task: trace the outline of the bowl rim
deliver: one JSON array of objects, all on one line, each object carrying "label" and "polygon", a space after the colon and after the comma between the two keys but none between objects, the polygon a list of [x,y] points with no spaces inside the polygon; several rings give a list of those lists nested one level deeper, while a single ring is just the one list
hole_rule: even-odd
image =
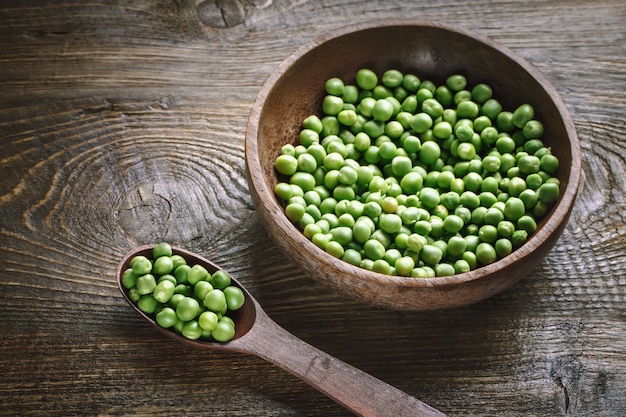
[{"label": "bowl rim", "polygon": [[582,167],[580,142],[571,116],[564,102],[557,91],[543,74],[525,59],[507,47],[476,31],[452,24],[415,19],[398,18],[347,25],[318,35],[298,48],[284,59],[270,74],[263,84],[252,105],[246,127],[244,147],[248,181],[257,193],[264,196],[264,204],[270,204],[268,211],[284,215],[284,211],[276,199],[273,190],[267,190],[261,164],[258,158],[257,139],[258,128],[265,100],[270,94],[273,87],[283,76],[288,68],[311,51],[327,42],[356,32],[382,28],[403,27],[416,27],[440,29],[476,40],[515,63],[531,76],[542,88],[558,111],[568,137],[571,165],[566,188],[562,190],[559,199],[541,225],[524,244],[503,258],[468,272],[447,276],[435,277],[424,279],[379,273],[355,266],[332,256],[305,237],[301,230],[286,218],[284,224],[277,223],[278,227],[304,248],[318,256],[341,262],[340,269],[350,274],[357,274],[363,279],[394,287],[453,287],[466,283],[480,280],[510,266],[523,262],[533,249],[545,245],[555,231],[565,227],[578,192]]}]

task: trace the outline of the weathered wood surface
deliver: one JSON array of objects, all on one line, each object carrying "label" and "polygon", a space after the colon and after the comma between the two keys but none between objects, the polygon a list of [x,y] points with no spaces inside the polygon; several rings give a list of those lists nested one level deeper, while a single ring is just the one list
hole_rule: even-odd
[{"label": "weathered wood surface", "polygon": [[[350,413],[294,377],[258,358],[225,352],[206,352],[176,343],[155,332],[130,309],[117,290],[114,275],[118,261],[133,246],[163,239],[197,252],[225,267],[247,286],[275,321],[311,344],[390,383],[450,415],[511,416],[626,416],[626,228],[625,224],[626,166],[626,4],[620,0],[592,1],[306,1],[117,1],[105,2],[13,0],[0,4],[0,304],[0,415],[79,415],[344,416]],[[321,33],[352,22],[410,16],[456,24],[482,32],[528,59],[551,80],[572,113],[583,148],[583,181],[577,203],[563,237],[539,268],[513,288],[484,302],[452,311],[420,313],[382,311],[342,298],[298,272],[268,240],[251,204],[245,179],[243,136],[250,106],[267,75],[294,49]]]}]

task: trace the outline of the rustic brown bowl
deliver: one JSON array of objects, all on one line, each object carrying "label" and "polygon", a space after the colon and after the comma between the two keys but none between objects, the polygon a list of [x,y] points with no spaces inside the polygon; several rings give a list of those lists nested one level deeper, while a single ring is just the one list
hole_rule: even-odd
[{"label": "rustic brown bowl", "polygon": [[[401,310],[427,310],[446,309],[471,304],[499,293],[523,278],[543,260],[562,234],[575,200],[581,172],[580,144],[571,118],[559,95],[543,75],[515,53],[480,34],[448,25],[411,21],[385,21],[348,27],[320,37],[301,47],[280,64],[263,85],[252,107],[246,131],[245,156],[249,186],[253,201],[261,221],[278,247],[307,275],[345,295],[375,306]],[[544,141],[561,161],[558,176],[561,183],[561,197],[527,242],[508,256],[494,263],[469,272],[452,276],[423,279],[389,276],[355,267],[328,254],[314,245],[286,217],[280,202],[275,198],[273,190],[278,181],[273,164],[283,144],[297,143],[302,120],[311,114],[320,114],[325,82],[328,78],[337,77],[353,83],[355,72],[365,66],[380,74],[391,67],[412,73],[440,84],[449,74],[460,73],[465,74],[470,85],[480,82],[488,83],[505,109],[511,110],[526,102],[534,106],[537,119],[544,122],[545,130]]]}]

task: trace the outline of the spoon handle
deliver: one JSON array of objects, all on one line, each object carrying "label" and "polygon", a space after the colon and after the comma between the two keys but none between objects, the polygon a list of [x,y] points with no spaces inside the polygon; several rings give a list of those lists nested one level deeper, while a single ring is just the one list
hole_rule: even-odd
[{"label": "spoon handle", "polygon": [[439,411],[398,389],[318,349],[299,339],[277,324],[261,311],[253,328],[245,337],[245,351],[267,360],[298,377],[359,416],[376,417],[387,416],[391,417],[446,416]]}]

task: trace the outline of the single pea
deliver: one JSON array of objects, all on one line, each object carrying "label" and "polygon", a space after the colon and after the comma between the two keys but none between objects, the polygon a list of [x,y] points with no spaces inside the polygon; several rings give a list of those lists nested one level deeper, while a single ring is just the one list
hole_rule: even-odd
[{"label": "single pea", "polygon": [[325,89],[327,93],[333,95],[337,96],[341,96],[343,94],[344,90],[344,85],[343,81],[339,78],[335,77],[328,79],[325,84]]},{"label": "single pea", "polygon": [[488,85],[483,83],[479,83],[474,86],[471,91],[472,98],[478,103],[485,103],[492,98],[493,93],[492,88]]},{"label": "single pea", "polygon": [[146,295],[152,293],[156,287],[156,281],[153,275],[148,273],[143,275],[139,276],[136,281],[136,287],[140,295]]},{"label": "single pea", "polygon": [[493,243],[497,240],[498,236],[497,228],[495,226],[488,224],[483,224],[479,229],[478,236],[482,242]]},{"label": "single pea", "polygon": [[529,235],[535,232],[537,228],[537,225],[535,220],[532,216],[528,215],[522,215],[517,221],[517,228],[523,230],[527,231]]},{"label": "single pea", "polygon": [[454,265],[444,262],[436,265],[435,266],[435,274],[437,277],[446,276],[451,276],[455,274],[456,272],[454,266]]},{"label": "single pea", "polygon": [[518,247],[522,245],[527,239],[528,237],[528,233],[526,230],[520,229],[521,230],[517,230],[511,235],[511,240],[513,247]]},{"label": "single pea", "polygon": [[179,319],[183,321],[188,321],[194,319],[198,314],[200,310],[200,306],[197,300],[192,297],[186,296],[178,302],[178,304],[176,307],[176,313]]},{"label": "single pea", "polygon": [[154,246],[152,253],[153,259],[156,259],[162,256],[172,257],[172,249],[169,243],[165,242],[160,242]]},{"label": "single pea", "polygon": [[430,244],[424,245],[419,253],[420,258],[425,264],[433,266],[438,264],[441,260],[443,256],[442,250],[438,247],[434,245]]},{"label": "single pea", "polygon": [[454,103],[454,96],[453,91],[444,85],[441,85],[436,88],[435,93],[435,99],[444,106],[448,106]]},{"label": "single pea", "polygon": [[378,83],[378,78],[376,74],[371,69],[364,68],[357,71],[355,79],[357,86],[364,90],[373,90]]},{"label": "single pea", "polygon": [[502,258],[508,255],[512,252],[512,244],[510,240],[506,238],[499,238],[495,243],[494,248],[496,252],[498,258]]},{"label": "single pea", "polygon": [[465,89],[467,85],[467,81],[466,77],[460,74],[455,74],[450,76],[445,80],[445,84],[450,90],[455,91],[459,91]]},{"label": "single pea", "polygon": [[439,122],[434,125],[432,130],[435,137],[439,139],[444,139],[449,138],[453,131],[451,124],[447,122],[443,121]]},{"label": "single pea", "polygon": [[514,222],[518,220],[522,216],[524,215],[525,211],[525,206],[522,200],[516,197],[510,197],[505,204],[504,214],[507,219]]},{"label": "single pea", "polygon": [[133,272],[138,276],[149,274],[152,270],[152,262],[144,256],[140,255],[139,256],[135,256],[131,259],[130,264],[130,268],[131,266]]},{"label": "single pea", "polygon": [[445,230],[449,233],[456,233],[460,232],[464,225],[463,219],[456,215],[452,214],[447,216],[443,219],[443,226]]},{"label": "single pea", "polygon": [[128,267],[130,268],[125,269],[122,275],[122,283],[125,288],[128,289],[135,287],[136,285],[137,280],[138,276],[133,272],[132,268]]},{"label": "single pea", "polygon": [[434,119],[439,117],[443,115],[444,109],[442,105],[437,100],[433,98],[429,98],[422,102],[422,111],[428,114]]},{"label": "single pea", "polygon": [[418,89],[420,85],[420,81],[419,77],[414,74],[408,73],[404,74],[403,78],[402,85],[406,90],[412,92],[416,92]]},{"label": "single pea", "polygon": [[467,245],[466,241],[463,237],[455,235],[450,237],[447,243],[447,253],[452,256],[457,257],[461,256],[465,252]]},{"label": "single pea", "polygon": [[530,139],[534,139],[542,137],[544,132],[543,124],[539,121],[535,120],[529,120],[523,127],[522,132],[525,138]]},{"label": "single pea", "polygon": [[403,73],[396,69],[389,69],[383,73],[382,78],[381,76],[381,81],[383,85],[389,88],[393,88],[403,85],[404,77]]},{"label": "single pea", "polygon": [[536,173],[538,173],[540,169],[540,159],[533,155],[523,155],[518,161],[518,166],[521,173],[526,175]]},{"label": "single pea", "polygon": [[280,155],[275,161],[275,167],[278,172],[284,175],[292,175],[296,172],[298,164],[297,160],[294,156],[290,155]]},{"label": "single pea", "polygon": [[534,108],[529,104],[522,104],[514,110],[511,120],[512,124],[518,128],[523,128],[526,123],[533,119],[534,115]]},{"label": "single pea", "polygon": [[378,99],[375,103],[372,109],[372,116],[375,120],[384,121],[389,120],[392,116],[394,112],[394,108],[390,101],[383,99]]},{"label": "single pea", "polygon": [[410,126],[413,131],[420,134],[425,132],[432,127],[433,123],[432,117],[428,114],[424,112],[419,112],[413,116],[410,122]]},{"label": "single pea", "polygon": [[226,299],[228,309],[233,311],[241,308],[245,302],[245,296],[242,290],[236,286],[230,285],[222,289]]},{"label": "single pea", "polygon": [[338,135],[340,131],[341,127],[339,122],[335,116],[331,115],[322,118],[322,131],[319,133],[324,137],[331,135]]},{"label": "single pea", "polygon": [[547,204],[551,204],[555,202],[559,199],[559,184],[552,182],[547,182],[542,184],[537,191],[538,196],[540,200]]},{"label": "single pea", "polygon": [[154,298],[152,294],[143,294],[137,302],[137,305],[141,311],[148,314],[152,314],[156,312],[160,303]]},{"label": "single pea", "polygon": [[456,111],[459,118],[466,118],[473,119],[477,117],[479,113],[479,108],[476,103],[472,101],[467,100],[465,101],[461,101],[457,106]]},{"label": "single pea", "polygon": [[153,264],[153,269],[155,273],[161,275],[170,273],[173,269],[174,265],[172,258],[164,255],[156,258]]},{"label": "single pea", "polygon": [[559,164],[559,159],[555,156],[550,154],[546,154],[541,157],[540,162],[540,169],[548,174],[553,175],[557,172]]},{"label": "single pea", "polygon": [[469,263],[465,260],[463,259],[459,259],[455,261],[454,265],[454,269],[456,274],[466,273],[471,271],[471,267]]},{"label": "single pea", "polygon": [[441,156],[441,149],[437,143],[433,141],[428,141],[422,143],[418,154],[419,160],[428,165],[434,164]]},{"label": "single pea", "polygon": [[153,296],[158,302],[163,303],[167,303],[173,295],[175,288],[175,284],[168,280],[163,280],[157,284],[153,291]]},{"label": "single pea", "polygon": [[207,293],[203,299],[204,306],[209,310],[214,312],[218,314],[223,314],[227,309],[227,305],[226,298],[223,291],[218,289],[213,289]]},{"label": "single pea", "polygon": [[496,117],[496,127],[501,131],[506,132],[510,132],[514,130],[515,126],[512,120],[513,116],[513,113],[508,111],[501,111]]},{"label": "single pea", "polygon": [[363,245],[363,249],[365,254],[369,259],[374,260],[383,259],[384,255],[386,251],[385,247],[379,240],[373,239],[368,239]]},{"label": "single pea", "polygon": [[486,242],[482,242],[477,246],[476,251],[476,258],[481,264],[486,265],[493,263],[497,260],[497,254],[495,248],[491,244]]},{"label": "single pea", "polygon": [[320,137],[319,133],[313,130],[309,129],[302,129],[299,134],[299,145],[294,148],[294,154],[286,153],[282,154],[282,155],[295,157],[304,151],[313,144],[316,144],[320,142]]},{"label": "single pea", "polygon": [[358,88],[356,86],[352,85],[344,85],[342,96],[342,98],[346,104],[347,103],[354,104],[358,102],[359,92]]},{"label": "single pea", "polygon": [[178,318],[173,308],[167,307],[163,307],[156,315],[156,321],[161,327],[166,328],[170,328],[174,326],[178,320]]},{"label": "single pea", "polygon": [[[497,119],[498,115],[502,112],[503,108],[499,101],[493,98],[491,98],[484,102],[481,108],[481,114],[486,116],[493,121]],[[480,102],[479,100],[476,101]]]},{"label": "single pea", "polygon": [[235,329],[232,323],[221,320],[220,321],[215,328],[211,333],[211,335],[216,341],[224,343],[230,340],[234,337],[235,333]]}]

